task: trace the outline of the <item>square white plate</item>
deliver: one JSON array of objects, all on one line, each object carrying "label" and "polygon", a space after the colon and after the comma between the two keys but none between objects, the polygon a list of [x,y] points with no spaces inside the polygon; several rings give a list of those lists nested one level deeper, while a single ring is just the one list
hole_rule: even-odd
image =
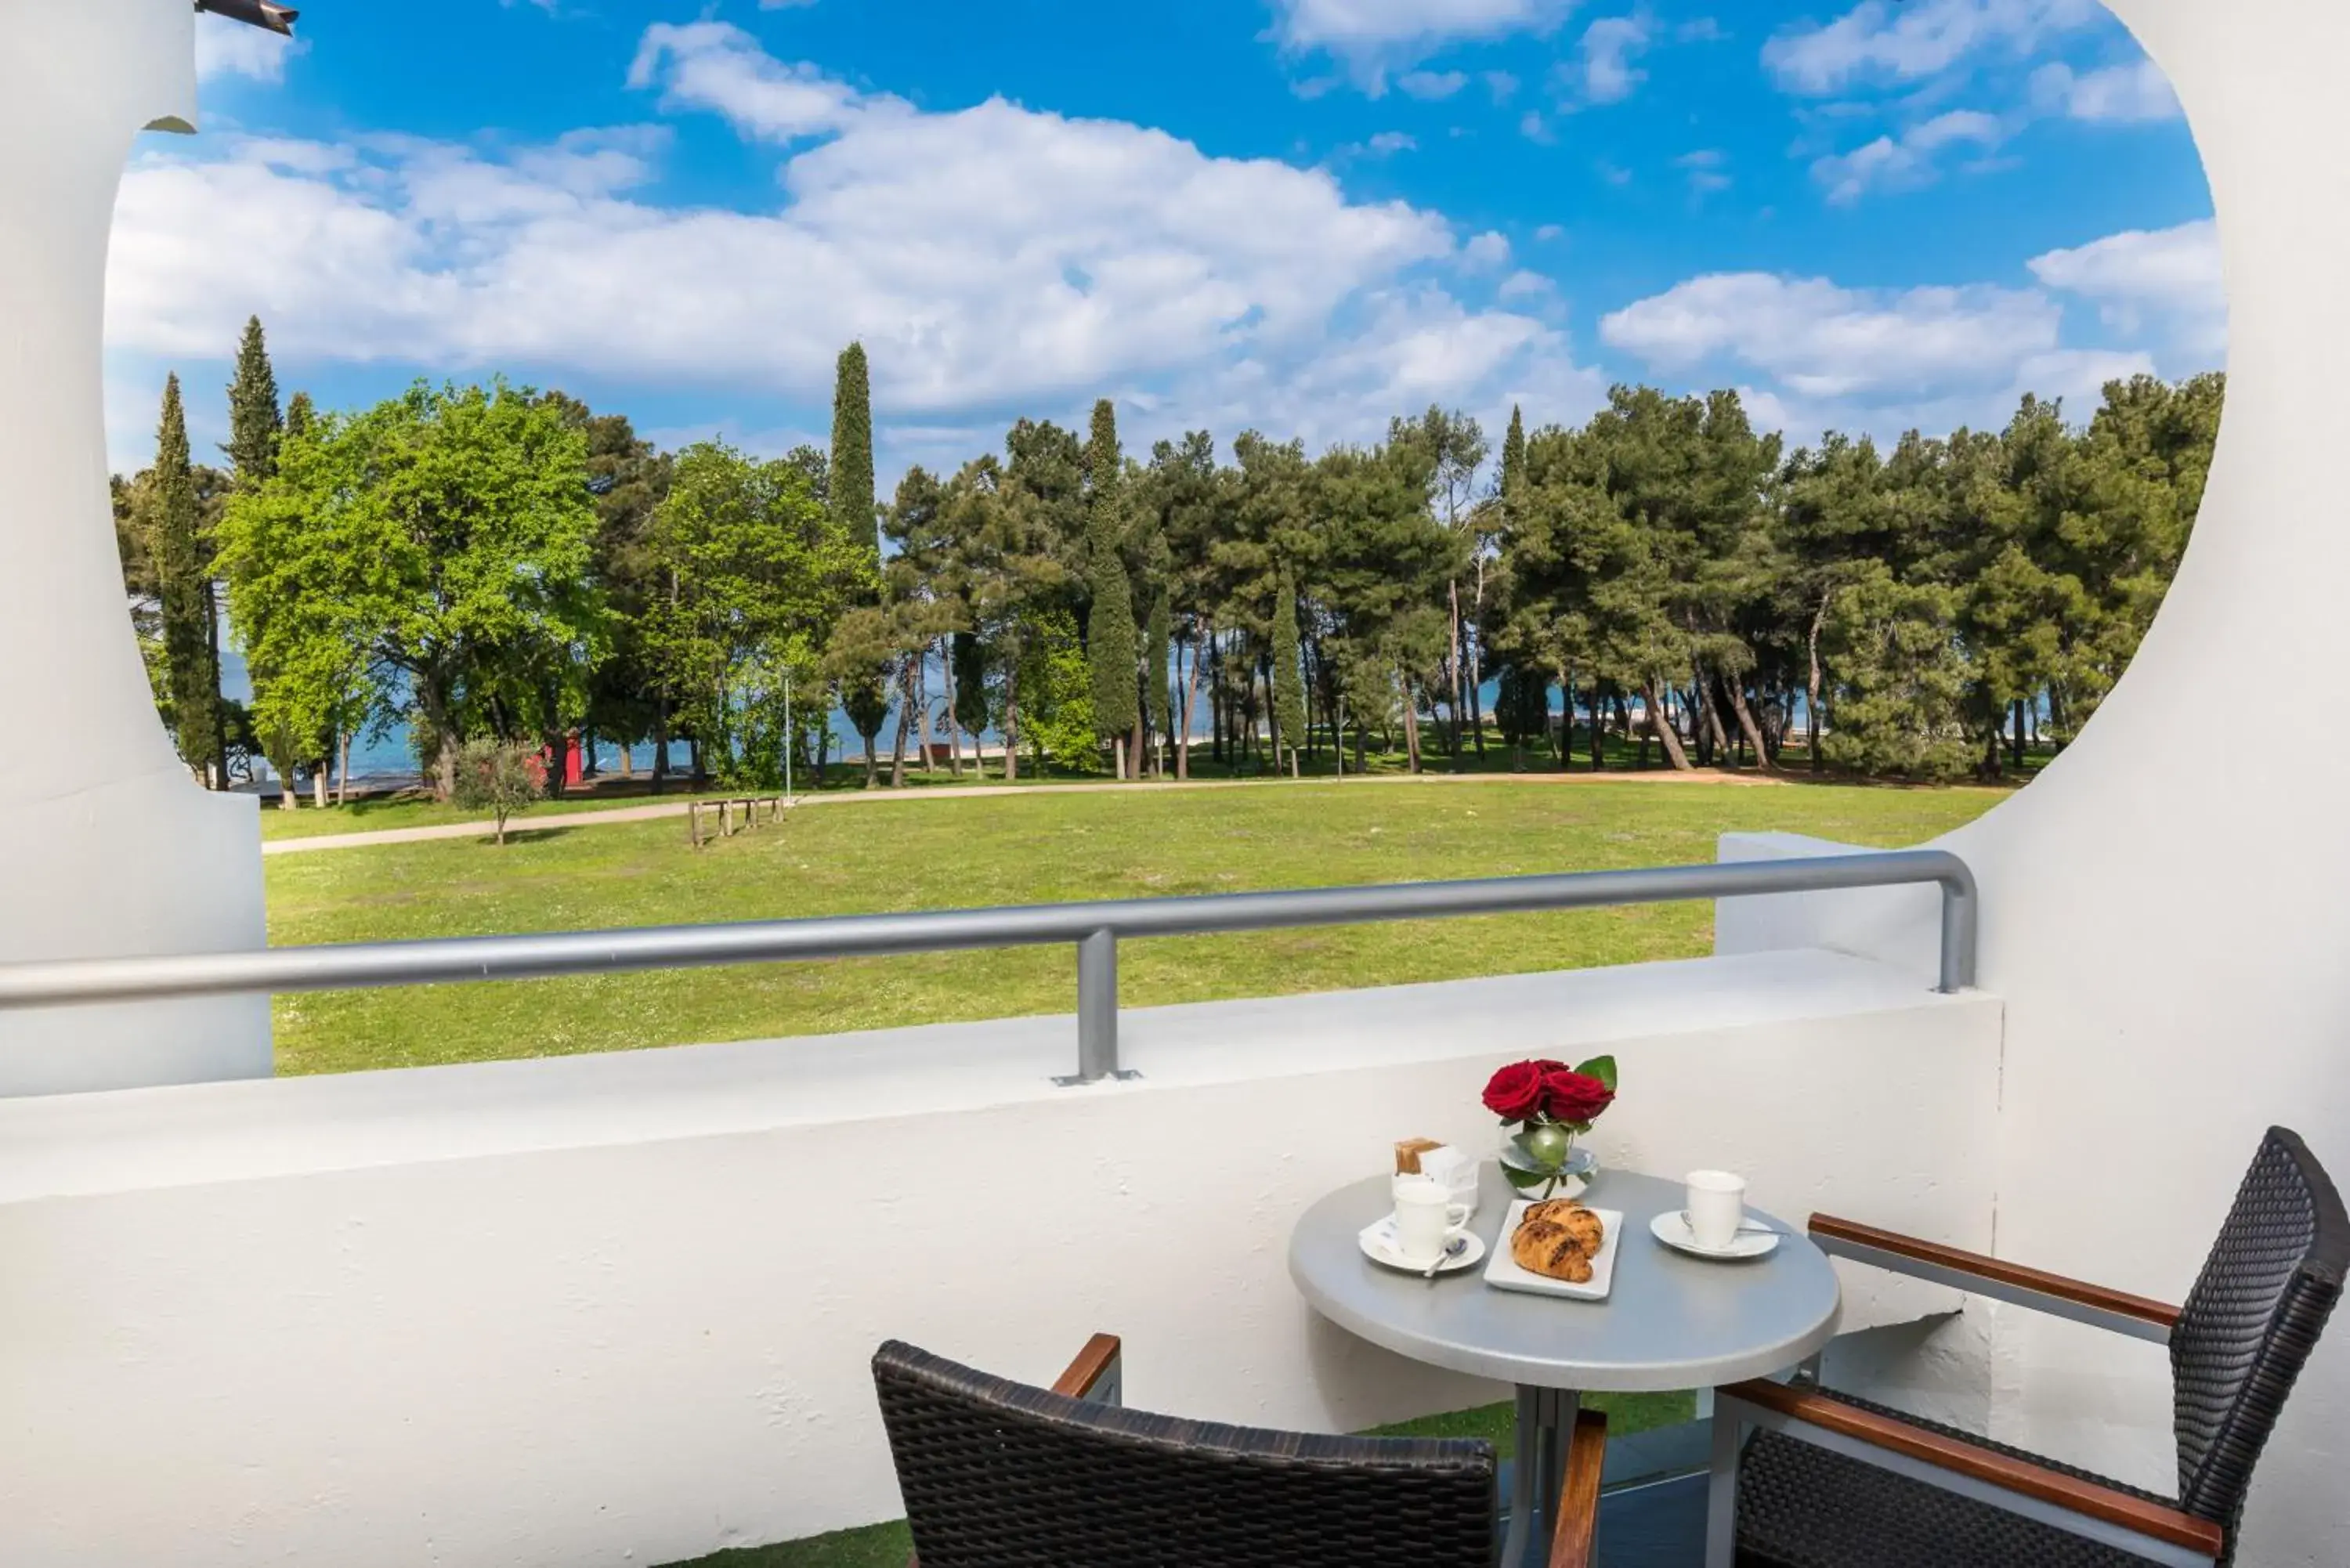
[{"label": "square white plate", "polygon": [[1496,1288],[1587,1301],[1603,1301],[1609,1294],[1624,1217],[1619,1211],[1592,1209],[1604,1226],[1603,1243],[1593,1260],[1593,1276],[1587,1282],[1575,1283],[1526,1271],[1515,1263],[1509,1242],[1533,1200],[1520,1199],[1511,1203],[1484,1272],[1485,1282]]}]

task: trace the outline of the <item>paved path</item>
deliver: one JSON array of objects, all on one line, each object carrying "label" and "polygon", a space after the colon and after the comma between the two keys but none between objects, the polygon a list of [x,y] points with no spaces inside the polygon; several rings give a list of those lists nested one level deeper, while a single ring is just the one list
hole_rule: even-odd
[{"label": "paved path", "polygon": [[[945,785],[830,792],[797,797],[794,808],[815,806],[1014,795],[1027,797],[1048,794],[1274,788],[1300,781],[1272,779],[1118,782],[1039,785]],[[1314,781],[1349,787],[1499,784],[1544,787],[1625,783],[1741,787],[1779,787],[1783,780],[1753,774],[1655,770],[1643,772],[1430,774],[1383,774]],[[486,820],[341,834],[323,834],[265,841],[265,856],[452,839],[487,837],[494,832],[494,823]],[[509,820],[509,832],[610,826],[682,817],[691,803],[680,799],[636,805],[601,808]]]}]

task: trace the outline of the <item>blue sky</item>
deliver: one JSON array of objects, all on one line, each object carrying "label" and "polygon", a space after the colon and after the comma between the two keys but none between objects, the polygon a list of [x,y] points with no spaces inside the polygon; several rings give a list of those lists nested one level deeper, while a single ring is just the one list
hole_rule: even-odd
[{"label": "blue sky", "polygon": [[431,7],[315,0],[295,47],[200,16],[204,134],[144,137],[119,202],[109,314],[110,432],[119,465],[144,461],[163,371],[182,372],[199,442],[220,439],[228,358],[248,312],[267,324],[282,382],[336,406],[382,397],[418,375],[557,384],[672,444],[714,433],[775,452],[825,430],[833,354],[854,335],[873,355],[883,468],[951,463],[993,445],[1014,415],[1076,420],[1097,395],[1117,397],[1130,442],[1204,424],[1223,440],[1250,426],[1320,444],[1378,437],[1389,416],[1440,401],[1497,422],[1519,401],[1534,424],[1581,419],[1617,379],[1745,389],[1760,419],[1804,441],[1828,425],[1879,431],[2002,421],[2023,389],[2064,396],[2084,416],[2105,378],[2142,369],[2178,376],[2220,364],[2224,332],[2208,193],[2186,127],[2158,73],[2095,0],[1866,0],[1856,6],[1552,0],[1194,0],[1162,7],[967,0],[438,0]]}]

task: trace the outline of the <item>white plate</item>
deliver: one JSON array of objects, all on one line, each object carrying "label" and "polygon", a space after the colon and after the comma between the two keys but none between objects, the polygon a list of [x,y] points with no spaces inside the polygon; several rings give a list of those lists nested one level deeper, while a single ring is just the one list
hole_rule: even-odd
[{"label": "white plate", "polygon": [[1752,1220],[1744,1220],[1740,1231],[1726,1249],[1709,1249],[1699,1244],[1681,1210],[1668,1210],[1654,1217],[1649,1227],[1653,1235],[1664,1244],[1692,1256],[1719,1261],[1745,1260],[1767,1255],[1778,1246],[1781,1233]]},{"label": "white plate", "polygon": [[[1366,1256],[1385,1266],[1405,1272],[1428,1274],[1428,1263],[1409,1262],[1395,1250],[1394,1218],[1390,1213],[1358,1232],[1358,1243]],[[1458,1239],[1465,1244],[1460,1251],[1448,1257],[1435,1272],[1447,1275],[1471,1268],[1484,1256],[1485,1245],[1472,1231]]]},{"label": "white plate", "polygon": [[1495,1288],[1589,1301],[1604,1300],[1609,1293],[1623,1218],[1619,1211],[1592,1209],[1604,1226],[1603,1242],[1593,1260],[1593,1276],[1587,1282],[1575,1283],[1526,1271],[1514,1262],[1508,1243],[1533,1200],[1513,1200],[1505,1217],[1483,1279]]}]

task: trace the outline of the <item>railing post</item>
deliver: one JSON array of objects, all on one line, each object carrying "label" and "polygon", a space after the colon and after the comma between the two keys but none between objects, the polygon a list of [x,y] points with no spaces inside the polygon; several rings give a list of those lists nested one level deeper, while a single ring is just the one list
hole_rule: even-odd
[{"label": "railing post", "polygon": [[1970,871],[1960,863],[1957,872],[1941,882],[1942,896],[1939,991],[1950,994],[1970,988],[1975,984],[1978,912],[1976,891]]},{"label": "railing post", "polygon": [[1114,931],[1105,929],[1091,932],[1077,942],[1078,1071],[1072,1076],[1055,1079],[1064,1085],[1090,1085],[1113,1077],[1129,1076],[1118,1070],[1117,940]]}]

